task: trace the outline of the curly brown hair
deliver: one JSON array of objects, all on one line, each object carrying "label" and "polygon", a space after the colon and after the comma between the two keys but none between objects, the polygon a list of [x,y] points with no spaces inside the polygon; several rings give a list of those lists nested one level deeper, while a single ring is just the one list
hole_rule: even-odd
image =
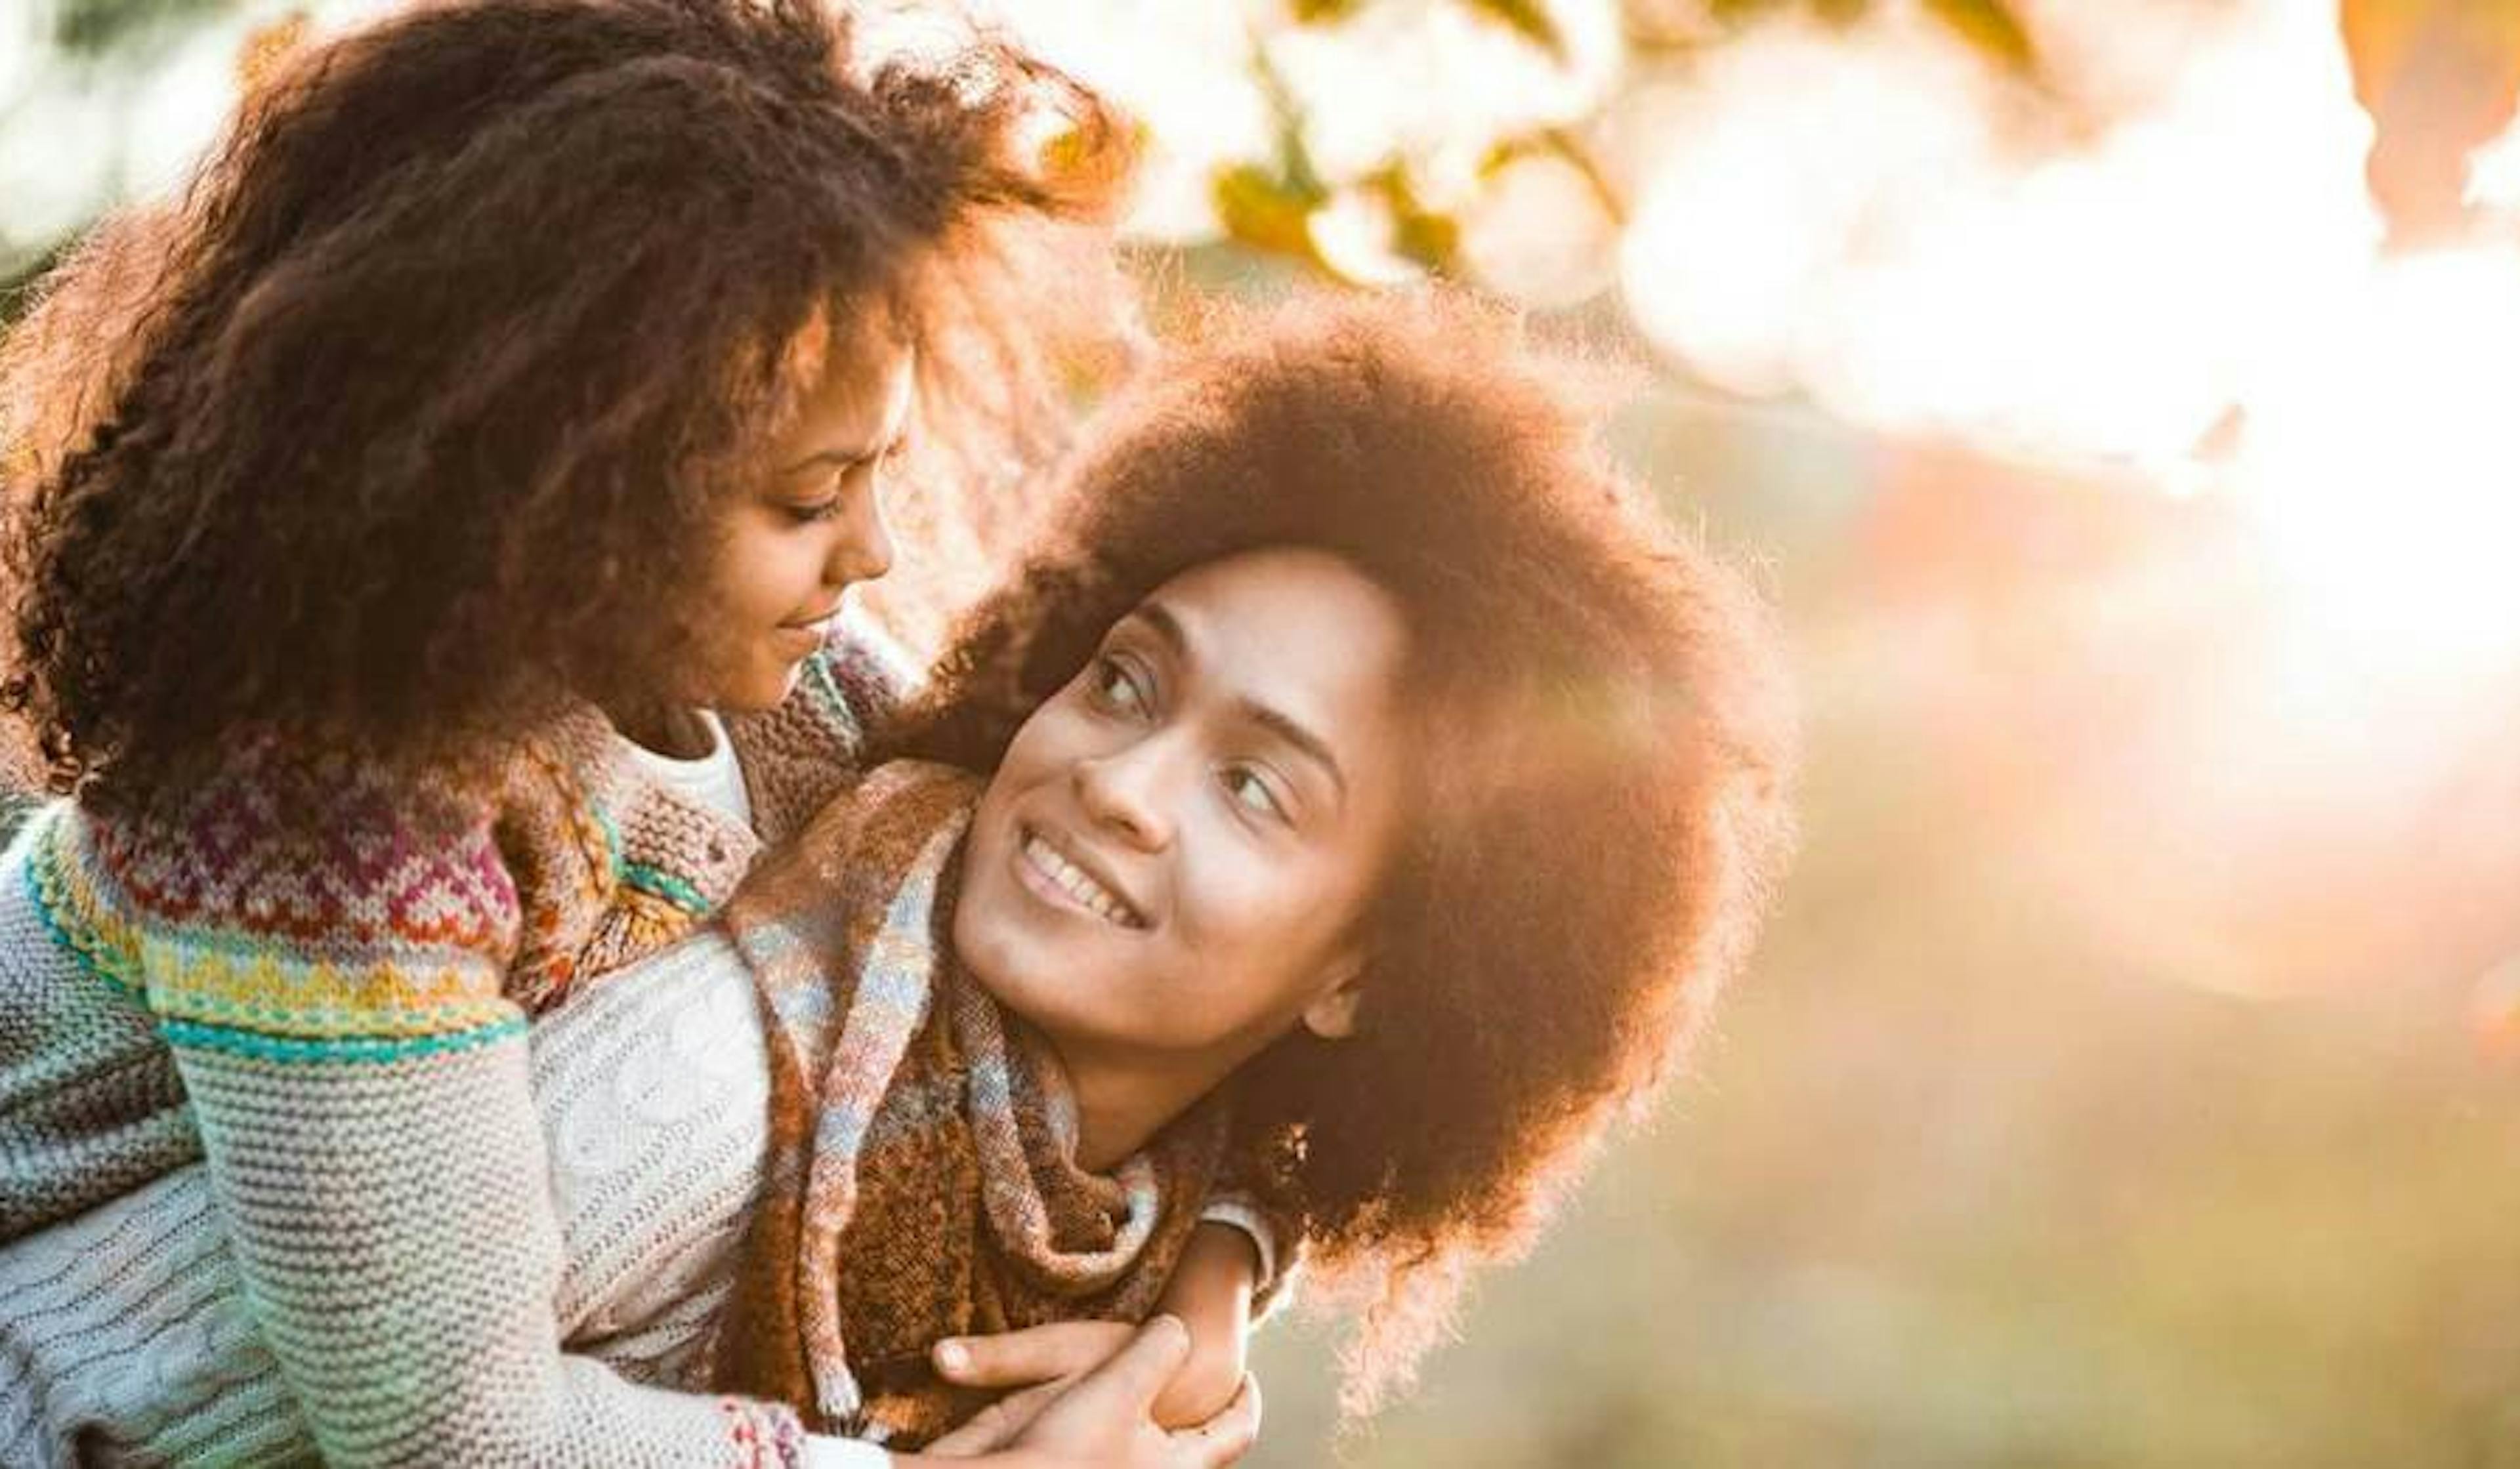
[{"label": "curly brown hair", "polygon": [[1794,728],[1765,610],[1740,579],[1667,526],[1593,447],[1582,377],[1520,344],[1507,318],[1460,299],[1430,295],[1400,301],[1312,300],[1233,324],[1114,408],[1069,479],[1060,513],[1028,565],[969,616],[925,696],[883,742],[888,751],[993,769],[1019,724],[1084,664],[1107,626],[1178,572],[1265,546],[1310,546],[1341,556],[1399,599],[1412,633],[1405,690],[1421,747],[1410,836],[1378,902],[1356,1036],[1329,1043],[1297,1028],[1235,1077],[1240,1143],[1303,1227],[1314,1268],[1369,1306],[1347,1382],[1347,1405],[1361,1413],[1406,1373],[1449,1313],[1466,1267],[1518,1254],[1614,1116],[1650,1093],[1741,961],[1786,850]]},{"label": "curly brown hair", "polygon": [[994,36],[974,35],[953,59],[854,64],[848,24],[808,0],[456,0],[428,5],[288,61],[252,95],[183,201],[112,221],[57,271],[7,350],[0,469],[16,480],[6,549],[18,598],[9,704],[37,730],[55,783],[140,801],[184,784],[244,728],[350,747],[390,762],[465,764],[529,730],[565,699],[646,688],[707,609],[688,605],[710,549],[712,508],[788,413],[823,344],[847,351],[860,330],[890,330],[917,353],[928,430],[993,455],[1051,417],[1058,386],[1042,338],[1046,225],[1105,215],[1128,165],[1128,129],[1092,92]]}]

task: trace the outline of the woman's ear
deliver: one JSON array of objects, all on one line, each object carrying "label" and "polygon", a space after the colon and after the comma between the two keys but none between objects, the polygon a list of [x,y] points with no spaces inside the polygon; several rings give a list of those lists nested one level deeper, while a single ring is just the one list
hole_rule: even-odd
[{"label": "woman's ear", "polygon": [[1341,1040],[1353,1036],[1366,967],[1363,955],[1344,957],[1333,969],[1333,982],[1320,992],[1306,1006],[1299,1017],[1301,1025],[1316,1037],[1327,1040]]}]

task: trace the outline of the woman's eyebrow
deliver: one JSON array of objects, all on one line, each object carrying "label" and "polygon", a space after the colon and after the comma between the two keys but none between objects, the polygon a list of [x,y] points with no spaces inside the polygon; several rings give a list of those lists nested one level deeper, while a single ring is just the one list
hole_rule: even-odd
[{"label": "woman's eyebrow", "polygon": [[1148,600],[1131,611],[1130,618],[1144,623],[1153,630],[1178,655],[1188,655],[1191,646],[1188,635],[1176,615],[1160,601]]},{"label": "woman's eyebrow", "polygon": [[1322,768],[1333,783],[1342,802],[1347,798],[1347,787],[1343,771],[1328,743],[1292,717],[1276,708],[1248,698],[1238,700],[1241,716],[1266,730],[1282,741]]},{"label": "woman's eyebrow", "polygon": [[[1236,699],[1237,712],[1323,769],[1332,782],[1342,803],[1349,793],[1344,772],[1328,742],[1294,717],[1278,708],[1246,696]],[[1134,610],[1130,617],[1148,626],[1181,657],[1191,657],[1191,639],[1176,615],[1160,601],[1148,601]]]}]

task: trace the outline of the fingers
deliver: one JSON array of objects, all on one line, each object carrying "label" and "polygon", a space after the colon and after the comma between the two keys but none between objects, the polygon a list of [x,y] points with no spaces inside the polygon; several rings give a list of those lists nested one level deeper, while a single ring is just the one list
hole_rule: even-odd
[{"label": "fingers", "polygon": [[1237,1462],[1256,1442],[1261,1420],[1261,1397],[1256,1379],[1246,1373],[1233,1402],[1204,1425],[1171,1435],[1175,1447],[1188,1452],[1188,1463],[1198,1469],[1214,1469]]},{"label": "fingers", "polygon": [[1148,1418],[1152,1402],[1186,1358],[1191,1346],[1188,1330],[1176,1316],[1159,1314],[1147,1321],[1118,1353],[1091,1372],[1073,1391],[1074,1399],[1093,1402],[1099,1409],[1122,1408],[1134,1418]]},{"label": "fingers", "polygon": [[1023,1389],[986,1406],[963,1424],[929,1444],[924,1452],[941,1457],[976,1457],[1004,1447],[1026,1428],[1046,1404],[1055,1400],[1065,1384],[1054,1381]]},{"label": "fingers", "polygon": [[1130,1339],[1131,1328],[1120,1322],[1071,1320],[991,1335],[948,1339],[937,1344],[931,1358],[940,1376],[962,1386],[984,1388],[1015,1388],[1075,1376],[1102,1365]]}]

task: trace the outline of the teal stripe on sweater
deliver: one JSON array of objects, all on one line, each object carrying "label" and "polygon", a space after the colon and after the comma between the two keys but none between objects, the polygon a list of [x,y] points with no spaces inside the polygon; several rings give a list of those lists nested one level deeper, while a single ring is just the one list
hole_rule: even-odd
[{"label": "teal stripe on sweater", "polygon": [[706,917],[712,907],[698,889],[687,881],[652,866],[623,859],[619,864],[620,876],[628,885],[662,898],[696,916]]},{"label": "teal stripe on sweater", "polygon": [[73,930],[55,910],[48,888],[69,880],[61,870],[49,831],[30,838],[35,844],[27,853],[22,869],[33,911],[50,936],[88,975],[133,1002],[145,1004],[145,987],[112,971],[106,961],[102,946],[87,934]]},{"label": "teal stripe on sweater", "polygon": [[158,1031],[171,1046],[210,1049],[256,1059],[304,1064],[380,1063],[466,1051],[525,1035],[529,1026],[518,1015],[456,1034],[405,1038],[366,1037],[308,1040],[276,1036],[182,1020],[161,1020]]},{"label": "teal stripe on sweater", "polygon": [[706,917],[712,906],[698,889],[686,880],[653,866],[628,859],[619,829],[602,803],[594,803],[588,808],[605,835],[610,867],[617,882],[661,898],[696,916]]}]

